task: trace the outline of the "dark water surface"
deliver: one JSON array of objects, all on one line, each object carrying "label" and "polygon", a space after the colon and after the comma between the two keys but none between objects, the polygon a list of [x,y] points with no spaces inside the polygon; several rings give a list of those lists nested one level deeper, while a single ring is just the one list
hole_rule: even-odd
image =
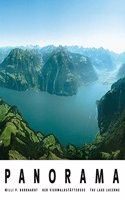
[{"label": "dark water surface", "polygon": [[70,143],[80,146],[86,143],[92,142],[95,136],[98,131],[97,117],[96,100],[98,100],[110,89],[110,85],[104,85],[97,83],[92,85],[84,86],[80,87],[77,95],[70,97],[62,97],[54,95],[49,94],[44,92],[38,92],[32,91],[20,92],[4,88],[0,88],[0,95],[3,99],[3,100],[12,105],[16,105],[24,118],[34,130],[43,132],[45,134],[54,133],[55,135],[63,145]]}]

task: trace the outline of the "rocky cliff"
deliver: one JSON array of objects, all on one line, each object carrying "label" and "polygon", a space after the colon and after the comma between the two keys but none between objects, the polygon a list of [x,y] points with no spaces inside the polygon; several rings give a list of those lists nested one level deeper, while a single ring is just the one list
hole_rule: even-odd
[{"label": "rocky cliff", "polygon": [[84,147],[84,151],[87,153],[86,158],[91,159],[125,159],[125,78],[123,78],[113,84],[110,91],[104,95],[98,103],[98,121],[100,132],[93,143]]},{"label": "rocky cliff", "polygon": [[125,78],[121,79],[112,85],[111,90],[103,96],[99,102],[98,103],[98,123],[100,130],[101,133],[104,133],[108,129],[112,122],[113,123],[114,123],[122,113],[125,107]]}]

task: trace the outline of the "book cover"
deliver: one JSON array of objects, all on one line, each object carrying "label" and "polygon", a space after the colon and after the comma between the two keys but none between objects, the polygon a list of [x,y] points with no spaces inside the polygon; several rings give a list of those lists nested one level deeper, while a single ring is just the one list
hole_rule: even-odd
[{"label": "book cover", "polygon": [[43,198],[47,199],[70,198],[76,199],[105,198],[121,199],[124,193],[125,125],[125,53],[124,38],[125,30],[124,26],[125,8],[125,4],[124,0],[24,0],[0,0],[0,39],[0,152],[0,193],[6,198]]}]

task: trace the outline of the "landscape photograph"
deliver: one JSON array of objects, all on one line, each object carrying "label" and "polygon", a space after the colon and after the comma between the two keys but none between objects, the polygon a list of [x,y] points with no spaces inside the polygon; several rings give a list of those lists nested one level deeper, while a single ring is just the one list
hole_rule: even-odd
[{"label": "landscape photograph", "polygon": [[125,13],[125,4],[124,0],[53,0],[0,0],[0,6],[1,10],[0,15],[0,117],[0,160],[125,160],[125,29],[124,25]]}]

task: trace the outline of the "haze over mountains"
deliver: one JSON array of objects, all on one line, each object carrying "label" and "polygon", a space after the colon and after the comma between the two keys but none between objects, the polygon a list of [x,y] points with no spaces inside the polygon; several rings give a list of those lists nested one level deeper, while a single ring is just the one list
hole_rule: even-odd
[{"label": "haze over mountains", "polygon": [[[33,47],[32,46],[26,49],[26,47],[16,48],[0,48],[0,86],[9,88],[21,91],[26,90],[33,89],[37,89],[42,91],[46,91],[52,94],[62,95],[66,96],[70,96],[76,94],[79,86],[85,84],[89,84],[96,81],[108,82],[112,82],[123,76],[122,72],[118,72],[118,69],[123,71],[123,68],[125,60],[125,54],[117,54],[109,51],[102,48],[97,49],[95,48],[84,48],[76,46],[69,46],[61,47],[63,46],[56,47],[52,45],[41,48],[37,46]],[[121,64],[123,66],[119,69]]]}]

